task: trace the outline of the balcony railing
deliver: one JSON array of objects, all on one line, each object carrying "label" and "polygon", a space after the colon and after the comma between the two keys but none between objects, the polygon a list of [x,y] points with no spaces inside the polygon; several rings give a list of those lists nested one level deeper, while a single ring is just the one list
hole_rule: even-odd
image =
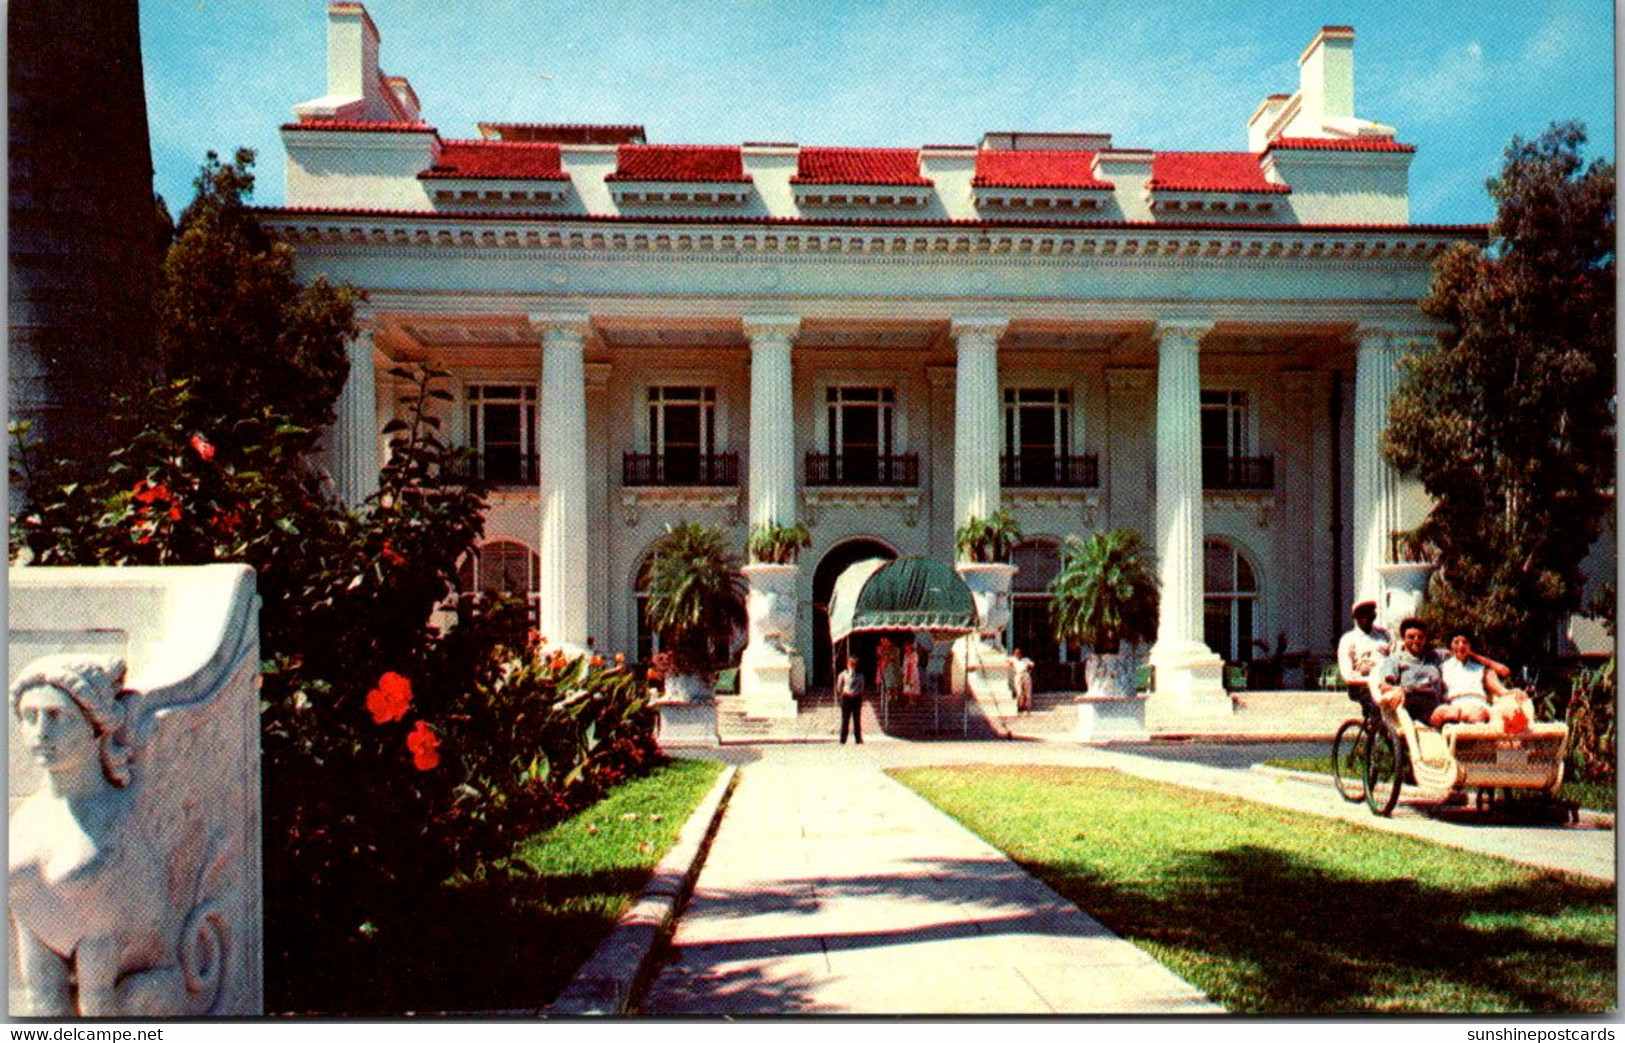
[{"label": "balcony railing", "polygon": [[1001,456],[1001,484],[1010,487],[1088,488],[1096,488],[1099,484],[1098,457],[1094,454],[1060,456],[1055,455],[1021,454]]},{"label": "balcony railing", "polygon": [[687,453],[647,453],[625,452],[623,456],[622,485],[630,487],[691,486],[731,487],[739,484],[738,454],[734,452],[711,454]]},{"label": "balcony railing", "polygon": [[1246,457],[1204,457],[1202,464],[1203,488],[1207,490],[1271,490],[1275,487],[1274,462],[1272,456]]},{"label": "balcony railing", "polygon": [[918,485],[918,456],[913,453],[893,455],[859,454],[830,454],[810,452],[806,456],[806,485],[811,486],[874,486],[913,487]]},{"label": "balcony railing", "polygon": [[478,452],[445,468],[448,478],[479,478],[496,485],[534,485],[538,480],[538,458],[536,453],[522,454],[516,451],[486,449],[482,454]]}]

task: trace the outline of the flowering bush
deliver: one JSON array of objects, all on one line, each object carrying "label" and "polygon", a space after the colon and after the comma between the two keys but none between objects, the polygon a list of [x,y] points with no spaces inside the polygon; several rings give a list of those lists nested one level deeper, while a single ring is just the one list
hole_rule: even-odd
[{"label": "flowering bush", "polygon": [[241,154],[231,167],[210,159],[165,268],[158,332],[171,380],[138,393],[112,421],[116,430],[137,432],[105,462],[51,460],[17,427],[11,486],[27,500],[11,521],[13,561],[43,565],[187,565],[238,560],[255,568],[260,598],[267,986],[270,1009],[345,1009],[335,990],[373,988],[356,966],[382,966],[413,934],[414,897],[428,894],[452,873],[504,855],[518,831],[564,812],[652,755],[652,724],[621,668],[500,646],[499,636],[524,631],[521,601],[461,598],[455,627],[442,632],[431,620],[456,589],[456,567],[483,532],[484,487],[465,478],[464,453],[444,446],[431,403],[447,399],[438,370],[396,369],[391,376],[411,383],[400,420],[389,423],[390,451],[377,494],[355,511],[339,503],[306,461],[345,377],[345,340],[355,333],[353,289],[296,284],[288,255],[259,234],[238,196],[251,181]]}]

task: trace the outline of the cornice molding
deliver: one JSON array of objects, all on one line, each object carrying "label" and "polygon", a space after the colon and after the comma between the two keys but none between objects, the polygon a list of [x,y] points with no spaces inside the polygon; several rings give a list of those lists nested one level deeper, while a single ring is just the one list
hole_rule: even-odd
[{"label": "cornice molding", "polygon": [[298,247],[374,251],[410,249],[443,252],[530,252],[598,259],[615,254],[683,257],[688,259],[843,258],[890,262],[900,257],[949,261],[990,258],[1043,262],[1067,262],[1082,258],[1135,262],[1218,261],[1426,264],[1456,242],[1473,238],[1473,230],[1289,226],[1278,229],[1253,227],[1141,227],[976,229],[922,226],[912,228],[800,226],[741,228],[684,224],[637,226],[516,219],[499,221],[445,214],[281,213],[262,214],[261,223],[279,240]]}]

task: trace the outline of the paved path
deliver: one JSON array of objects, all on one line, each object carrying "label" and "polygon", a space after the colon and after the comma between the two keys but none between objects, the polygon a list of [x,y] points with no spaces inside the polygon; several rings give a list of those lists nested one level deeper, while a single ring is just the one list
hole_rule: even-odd
[{"label": "paved path", "polygon": [[1616,836],[1612,830],[1583,826],[1494,824],[1475,814],[1435,812],[1430,801],[1409,793],[1393,819],[1381,819],[1338,798],[1329,782],[1306,783],[1234,767],[1193,764],[1061,742],[886,743],[858,747],[798,746],[736,747],[690,753],[739,762],[745,769],[674,938],[674,958],[653,981],[643,1008],[653,1014],[861,1013],[865,1014],[1196,1013],[1216,1010],[1197,991],[881,772],[892,765],[1043,764],[1106,768],[1330,817],[1561,871],[1614,881]]},{"label": "paved path", "polygon": [[877,772],[884,759],[870,746],[821,749],[816,764],[801,756],[771,754],[745,768],[674,938],[675,960],[654,979],[642,1009],[653,1015],[836,1013],[895,1014],[1220,1013],[1203,995],[908,790]]}]

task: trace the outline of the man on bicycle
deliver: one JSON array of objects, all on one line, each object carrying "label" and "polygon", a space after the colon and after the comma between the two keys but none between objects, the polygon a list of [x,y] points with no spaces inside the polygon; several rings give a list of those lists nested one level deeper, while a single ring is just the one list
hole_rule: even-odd
[{"label": "man on bicycle", "polygon": [[1351,609],[1355,626],[1343,635],[1339,643],[1337,657],[1342,679],[1347,686],[1349,699],[1359,704],[1367,717],[1375,718],[1376,712],[1369,681],[1372,671],[1386,659],[1392,650],[1392,639],[1387,630],[1374,626],[1378,607],[1375,601],[1367,599],[1355,602]]}]

